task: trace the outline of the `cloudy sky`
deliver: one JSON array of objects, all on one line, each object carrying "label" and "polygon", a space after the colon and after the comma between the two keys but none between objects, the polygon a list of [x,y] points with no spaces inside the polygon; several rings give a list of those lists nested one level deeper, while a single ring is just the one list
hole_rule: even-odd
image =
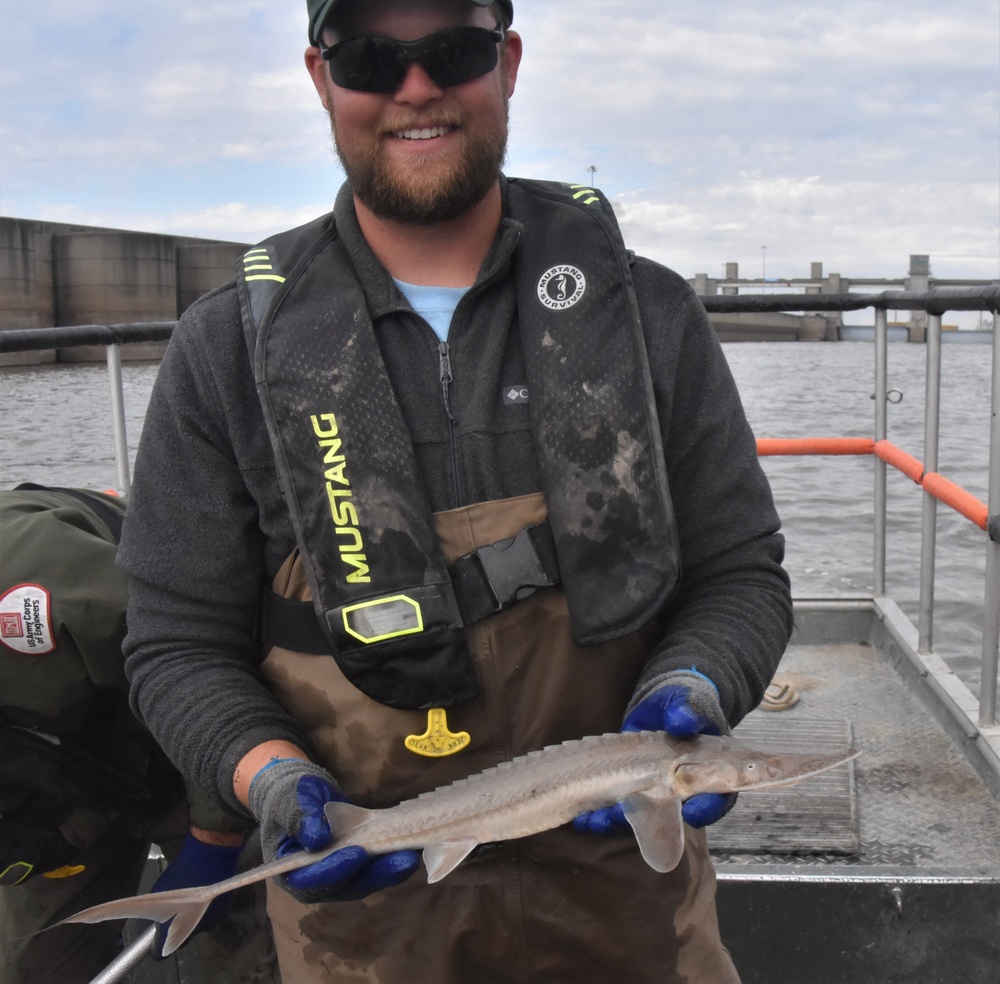
[{"label": "cloudy sky", "polygon": [[[1000,0],[515,0],[515,26],[524,38],[525,56],[512,107],[510,174],[598,184],[615,202],[630,246],[688,275],[721,275],[725,261],[738,261],[743,276],[805,277],[813,260],[845,276],[902,277],[911,253],[930,253],[933,275],[943,278],[1000,278]],[[305,3],[294,0],[4,0],[0,8],[0,214],[251,242],[328,210],[343,175],[332,154],[327,123],[304,69]]]}]

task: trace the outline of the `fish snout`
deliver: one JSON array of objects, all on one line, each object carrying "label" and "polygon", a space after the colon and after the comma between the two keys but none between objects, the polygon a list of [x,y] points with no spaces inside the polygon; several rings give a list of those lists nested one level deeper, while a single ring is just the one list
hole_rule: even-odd
[{"label": "fish snout", "polygon": [[859,753],[854,749],[845,749],[840,751],[826,752],[777,752],[765,754],[747,763],[745,774],[751,786],[760,786],[791,785],[827,771],[853,759]]},{"label": "fish snout", "polygon": [[706,748],[704,757],[677,760],[674,773],[674,787],[682,798],[705,792],[730,793],[770,787],[791,785],[829,770],[854,758],[859,753],[853,749],[834,751],[787,751],[756,749],[737,746],[734,739],[725,740],[727,745],[721,746],[722,739],[716,739],[716,744]]}]

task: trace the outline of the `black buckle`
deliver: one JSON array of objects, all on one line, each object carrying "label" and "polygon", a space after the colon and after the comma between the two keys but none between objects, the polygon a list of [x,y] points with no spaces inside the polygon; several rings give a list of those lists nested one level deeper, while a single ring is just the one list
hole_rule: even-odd
[{"label": "black buckle", "polygon": [[[456,583],[456,595],[464,621],[468,623],[498,612],[527,597],[539,588],[553,586],[559,583],[558,575],[550,572],[532,535],[533,530],[541,530],[535,526],[528,526],[515,536],[479,548],[462,557],[452,565],[453,579]],[[475,584],[470,584],[468,578],[470,564],[476,571]],[[461,579],[454,577],[461,571]]]}]

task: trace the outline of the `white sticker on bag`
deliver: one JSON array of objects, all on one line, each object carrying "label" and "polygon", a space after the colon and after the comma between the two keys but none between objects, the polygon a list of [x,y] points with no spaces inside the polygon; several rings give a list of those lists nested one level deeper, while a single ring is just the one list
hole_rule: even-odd
[{"label": "white sticker on bag", "polygon": [[0,596],[0,643],[17,652],[30,655],[43,655],[53,652],[56,648],[51,620],[51,596],[45,588],[36,584],[27,583],[14,586]]}]

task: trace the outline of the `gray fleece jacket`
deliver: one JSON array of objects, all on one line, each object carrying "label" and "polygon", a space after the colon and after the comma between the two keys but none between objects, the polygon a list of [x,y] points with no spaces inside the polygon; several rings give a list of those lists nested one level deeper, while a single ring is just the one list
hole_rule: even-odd
[{"label": "gray fleece jacket", "polygon": [[[261,592],[296,544],[280,490],[243,335],[235,283],[229,283],[196,302],[181,318],[164,358],[148,408],[118,560],[130,577],[126,668],[134,707],[178,767],[221,805],[242,814],[231,788],[235,765],[256,743],[277,738],[307,745],[301,729],[273,700],[260,678],[257,610]],[[632,270],[646,339],[681,550],[683,578],[633,699],[641,699],[670,670],[695,667],[716,683],[727,718],[734,724],[758,703],[787,642],[791,627],[791,602],[778,517],[732,377],[703,307],[682,278],[654,262],[637,257]],[[441,386],[439,342],[430,326],[414,313],[361,235],[346,185],[334,206],[336,224],[364,291],[384,361],[415,445],[418,467],[435,511],[538,492],[540,482],[526,404],[503,405],[502,390],[526,381],[517,328],[512,264],[522,226],[506,217],[476,283],[457,306],[449,335],[451,423]]]}]

